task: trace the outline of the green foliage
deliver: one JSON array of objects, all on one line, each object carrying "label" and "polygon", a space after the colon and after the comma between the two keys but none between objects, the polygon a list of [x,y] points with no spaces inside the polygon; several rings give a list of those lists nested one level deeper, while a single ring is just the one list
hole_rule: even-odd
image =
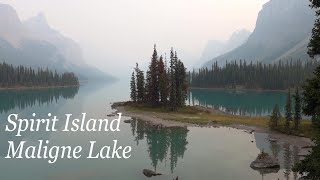
[{"label": "green foliage", "polygon": [[144,75],[143,71],[140,70],[137,62],[135,70],[136,74],[136,78],[137,94],[137,101],[140,102],[144,102],[145,98],[145,82]]},{"label": "green foliage", "polygon": [[130,96],[132,101],[135,102],[137,101],[137,95],[136,80],[134,72],[133,71],[130,83],[130,89],[131,91]]},{"label": "green foliage", "polygon": [[[305,105],[303,109],[303,112],[307,115],[314,117],[316,117],[312,119],[317,119],[319,118],[316,118],[320,116],[320,65],[319,67],[315,69],[314,73],[315,77],[307,80],[307,84],[304,86],[303,87],[303,94]],[[317,121],[313,121],[314,123],[314,125],[318,125]]]},{"label": "green foliage", "polygon": [[269,121],[269,127],[272,129],[276,129],[278,127],[280,119],[281,119],[281,115],[278,104],[276,104],[272,112],[272,114]]},{"label": "green foliage", "polygon": [[[298,172],[302,175],[306,175],[305,178],[305,179],[312,180],[316,180],[320,179],[320,138],[319,134],[320,130],[319,128],[316,128],[316,137],[314,140],[315,145],[312,148],[312,150],[310,154],[305,157],[301,162],[297,164],[293,167],[293,171]],[[316,121],[320,121],[319,117]]]},{"label": "green foliage", "polygon": [[[315,144],[316,145],[312,148],[312,152],[303,160],[299,163],[295,165],[294,170],[302,174],[306,175],[305,179],[320,179],[320,135],[319,137],[320,131],[320,66],[315,69],[314,73],[315,77],[308,79],[306,85],[303,86],[303,99],[304,103],[303,112],[307,115],[312,116],[312,122],[316,136],[314,140]],[[308,53],[311,58],[314,58],[320,54],[320,4],[319,0],[310,0],[311,6],[316,12],[316,20],[314,26],[312,30],[312,35],[308,47]]]},{"label": "green foliage", "polygon": [[[155,45],[149,68],[146,74],[146,80],[144,79],[144,75],[142,71],[137,66],[135,70],[137,75],[136,79],[137,93],[137,102],[144,104],[148,104],[154,107],[160,106],[169,108],[173,111],[184,106],[187,95],[187,89],[188,85],[186,69],[182,61],[177,57],[177,53],[171,49],[170,62],[170,67],[168,68],[165,61],[163,63],[163,57],[158,58],[156,47]],[[134,93],[134,74],[131,79],[131,94],[135,94]]]},{"label": "green foliage", "polygon": [[159,104],[159,100],[160,96],[159,89],[160,84],[159,81],[160,77],[159,76],[159,64],[157,52],[156,47],[156,45],[155,45],[148,71],[147,70],[146,87],[146,99],[151,105],[155,106]]},{"label": "green foliage", "polygon": [[294,129],[297,130],[299,129],[301,122],[302,117],[301,112],[302,107],[301,106],[301,96],[299,90],[299,89],[300,88],[296,87],[294,98],[295,105],[294,110],[295,108],[294,117]]},{"label": "green foliage", "polygon": [[285,108],[285,119],[286,119],[285,123],[285,127],[289,133],[290,129],[290,124],[292,120],[292,105],[291,96],[290,89],[288,92],[286,105]]},{"label": "green foliage", "polygon": [[162,105],[167,106],[168,98],[169,94],[169,90],[168,85],[169,79],[166,64],[166,62],[163,62],[163,58],[164,57],[160,56],[159,65],[158,64],[159,72],[159,78],[160,100]]},{"label": "green foliage", "polygon": [[6,88],[17,87],[28,87],[39,86],[43,87],[60,86],[75,86],[79,85],[78,79],[74,73],[67,72],[60,74],[56,71],[52,71],[47,68],[45,69],[39,68],[36,70],[30,67],[20,66],[15,67],[4,62],[5,63],[0,64],[0,87]]},{"label": "green foliage", "polygon": [[170,104],[169,102],[171,110],[176,110],[177,98],[177,89],[175,81],[176,73],[176,67],[177,59],[174,53],[173,48],[172,48],[170,52],[170,96],[169,94]]},{"label": "green foliage", "polygon": [[312,28],[312,33],[310,41],[308,45],[308,55],[312,58],[316,58],[314,57],[320,54],[320,18],[319,20],[320,14],[320,8],[319,10],[320,5],[320,1],[318,0],[310,0],[311,4],[311,7],[315,9],[316,13],[316,18],[313,29]]},{"label": "green foliage", "polygon": [[320,63],[319,61],[307,61],[304,63],[298,60],[299,61],[285,61],[287,62],[279,61],[278,63],[270,64],[262,64],[261,62],[253,63],[252,61],[248,65],[246,61],[241,61],[239,62],[235,61],[228,63],[223,67],[218,66],[218,62],[214,63],[211,69],[205,68],[200,69],[197,73],[194,69],[190,76],[191,87],[210,88],[238,88],[257,89],[280,90],[285,90],[291,87],[294,87],[298,85],[302,85],[306,79],[312,77],[312,72]]}]

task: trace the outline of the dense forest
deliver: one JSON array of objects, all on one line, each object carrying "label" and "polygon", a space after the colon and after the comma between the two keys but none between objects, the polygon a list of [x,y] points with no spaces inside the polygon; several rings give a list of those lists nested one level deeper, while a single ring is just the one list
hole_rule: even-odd
[{"label": "dense forest", "polygon": [[163,59],[163,55],[159,57],[157,53],[156,46],[154,46],[154,50],[151,59],[150,65],[145,78],[144,72],[139,68],[137,63],[135,70],[132,74],[130,85],[131,89],[130,97],[133,102],[141,103],[150,105],[154,107],[159,106],[167,107],[174,110],[185,105],[185,101],[187,97],[187,90],[188,86],[187,77],[187,73],[183,63],[178,57],[176,52],[171,49],[169,67],[167,66],[167,62]]},{"label": "dense forest", "polygon": [[61,74],[56,71],[52,71],[47,68],[45,69],[39,68],[36,70],[30,67],[21,66],[14,66],[9,64],[5,63],[0,63],[0,88],[23,87],[42,87],[65,86],[78,86],[79,84],[78,78],[76,77],[74,73],[69,72],[61,73]]},{"label": "dense forest", "polygon": [[212,65],[212,68],[202,68],[197,71],[190,72],[190,83],[192,87],[209,88],[235,88],[258,89],[279,90],[283,90],[300,85],[308,78],[312,76],[313,71],[320,63],[319,61],[313,60],[303,62],[299,60],[297,61],[279,61],[278,63],[270,64],[262,64],[261,62],[253,63],[252,60],[249,64],[245,61],[236,62],[238,61],[226,62],[226,66],[219,67],[217,62]]}]

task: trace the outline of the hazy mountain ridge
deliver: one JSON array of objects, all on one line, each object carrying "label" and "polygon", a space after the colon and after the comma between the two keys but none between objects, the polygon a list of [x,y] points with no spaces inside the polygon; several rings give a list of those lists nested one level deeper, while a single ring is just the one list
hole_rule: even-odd
[{"label": "hazy mountain ridge", "polygon": [[215,58],[204,65],[207,66],[211,66],[213,62],[218,61],[220,65],[224,64],[226,60],[235,60],[244,59],[248,61],[260,61],[266,63],[271,63],[283,59],[303,59],[308,58],[307,51],[307,46],[315,19],[313,10],[308,6],[310,1],[300,0],[271,0],[264,5],[262,10],[259,13],[254,31],[249,37],[247,42],[230,52]]},{"label": "hazy mountain ridge", "polygon": [[80,46],[75,42],[73,40],[62,35],[57,31],[50,27],[44,15],[42,13],[23,22],[19,18],[15,10],[11,6],[4,4],[0,4],[0,26],[4,27],[6,28],[0,28],[0,60],[1,62],[5,61],[15,65],[24,65],[31,66],[35,68],[40,67],[53,69],[57,69],[59,71],[71,71],[76,73],[82,80],[87,79],[106,79],[110,80],[115,78],[85,63]]},{"label": "hazy mountain ridge", "polygon": [[208,61],[223,54],[227,53],[233,50],[241,45],[248,40],[249,35],[250,37],[251,32],[245,29],[243,29],[233,33],[229,39],[225,42],[216,40],[209,40],[203,52],[199,62],[197,64],[201,66],[203,63]]},{"label": "hazy mountain ridge", "polygon": [[17,14],[14,9],[10,6],[5,4],[0,4],[0,25],[1,23],[0,34],[1,38],[9,42],[12,46],[17,47],[18,47],[22,38],[25,34],[25,31],[23,26]]}]

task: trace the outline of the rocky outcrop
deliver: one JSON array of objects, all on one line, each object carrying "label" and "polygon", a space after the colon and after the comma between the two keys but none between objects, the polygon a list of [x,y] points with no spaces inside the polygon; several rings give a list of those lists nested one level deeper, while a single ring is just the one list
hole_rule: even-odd
[{"label": "rocky outcrop", "polygon": [[280,164],[277,158],[276,158],[272,156],[267,153],[263,152],[260,153],[262,154],[259,154],[255,161],[253,161],[250,165],[251,168],[256,170],[271,169],[278,169],[280,168]]},{"label": "rocky outcrop", "polygon": [[130,119],[128,120],[124,120],[124,123],[131,123],[133,121]]},{"label": "rocky outcrop", "polygon": [[161,173],[157,173],[151,170],[147,169],[143,169],[143,173],[146,177],[150,177],[162,175]]}]

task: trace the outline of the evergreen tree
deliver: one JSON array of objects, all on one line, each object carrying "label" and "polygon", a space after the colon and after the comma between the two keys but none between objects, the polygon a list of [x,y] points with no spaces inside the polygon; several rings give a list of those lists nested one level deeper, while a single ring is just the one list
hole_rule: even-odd
[{"label": "evergreen tree", "polygon": [[298,86],[295,91],[294,99],[295,103],[295,108],[294,106],[295,111],[294,116],[294,129],[297,130],[298,130],[301,122],[302,117],[301,116],[301,98]]},{"label": "evergreen tree", "polygon": [[142,102],[144,102],[145,98],[145,82],[144,75],[143,71],[140,70],[138,66],[138,62],[136,65],[135,72],[136,70],[136,79],[137,83],[136,81],[137,91],[137,101],[141,103]]},{"label": "evergreen tree", "polygon": [[20,66],[15,67],[12,65],[5,63],[0,63],[0,87],[8,88],[17,87],[22,87],[20,86],[27,87],[38,86],[42,87],[65,86],[79,86],[79,81],[75,74],[70,72],[66,72],[59,74],[55,71],[52,71],[47,68],[44,71],[42,68],[38,68],[37,71],[30,67]]},{"label": "evergreen tree", "polygon": [[186,71],[184,65],[181,60],[178,60],[176,66],[176,83],[177,101],[177,107],[181,107],[185,105],[185,101],[187,97],[187,78]]},{"label": "evergreen tree", "polygon": [[271,117],[270,116],[269,127],[272,129],[276,129],[278,127],[280,119],[281,119],[281,115],[278,104],[277,103],[273,109]]},{"label": "evergreen tree", "polygon": [[163,62],[163,58],[164,57],[160,56],[159,65],[158,64],[160,78],[159,79],[160,97],[160,98],[162,105],[166,106],[167,104],[169,92],[168,83],[169,85],[169,78],[167,72],[166,62]]},{"label": "evergreen tree", "polygon": [[146,88],[148,93],[147,95],[147,99],[150,101],[151,105],[156,106],[159,102],[159,80],[158,61],[158,57],[156,47],[156,45],[154,45],[154,49],[153,53],[147,74],[147,86]]},{"label": "evergreen tree", "polygon": [[285,108],[285,129],[288,131],[290,131],[290,124],[292,120],[292,105],[291,96],[290,89],[288,92],[286,105]]},{"label": "evergreen tree", "polygon": [[306,156],[304,160],[303,160],[295,166],[294,170],[299,172],[302,176],[304,174],[306,175],[305,179],[309,179],[312,180],[316,179],[320,179],[320,89],[319,91],[320,83],[320,65],[314,72],[315,75],[314,78],[308,80],[306,85],[303,88],[303,100],[304,104],[303,111],[305,115],[311,116],[315,134],[314,142],[315,146],[313,146],[310,154]]},{"label": "evergreen tree", "polygon": [[132,101],[135,102],[137,101],[137,95],[136,84],[136,80],[134,72],[132,74],[130,85],[131,92],[130,96]]},{"label": "evergreen tree", "polygon": [[[130,86],[131,88],[131,99],[133,100],[136,93],[136,100],[140,103],[147,103],[153,106],[157,106],[161,105],[165,107],[169,107],[172,111],[185,105],[185,101],[187,97],[188,79],[186,69],[182,61],[178,57],[176,51],[175,54],[172,48],[171,50],[170,61],[170,65],[169,69],[163,59],[162,55],[158,60],[157,50],[155,45],[151,61],[148,70],[146,74],[146,80],[144,77],[144,73],[139,68],[137,63],[135,70],[136,80],[136,84],[134,84],[135,78],[134,73],[132,74]],[[135,94],[134,89],[137,89]]]},{"label": "evergreen tree", "polygon": [[170,106],[171,110],[176,110],[177,106],[176,107],[177,103],[176,94],[177,96],[176,87],[176,70],[175,72],[176,66],[176,60],[175,55],[172,47],[170,54],[170,99]]},{"label": "evergreen tree", "polygon": [[214,63],[211,68],[208,67],[200,68],[197,73],[194,69],[192,73],[190,71],[190,81],[192,87],[211,88],[236,88],[238,87],[250,89],[259,89],[280,90],[284,90],[293,87],[298,86],[303,84],[306,79],[312,77],[312,72],[316,67],[320,65],[320,61],[306,61],[304,62],[300,60],[292,61],[279,61],[278,63],[270,64],[262,64],[261,62],[253,63],[252,60],[249,64],[245,61],[236,62],[238,61],[226,62],[226,66],[220,67],[218,66],[218,62]]},{"label": "evergreen tree", "polygon": [[319,0],[310,0],[311,4],[311,7],[315,9],[316,11],[316,18],[313,29],[312,28],[312,33],[310,41],[308,45],[308,53],[311,58],[313,58],[318,55],[320,54],[320,18],[320,4]]},{"label": "evergreen tree", "polygon": [[318,127],[320,128],[320,119],[319,121],[320,115],[320,89],[319,91],[320,83],[320,65],[319,67],[315,69],[314,74],[315,75],[314,78],[310,79],[307,80],[307,84],[304,86],[303,87],[303,96],[304,102],[303,113],[307,115],[313,117],[313,126]]},{"label": "evergreen tree", "polygon": [[[294,170],[299,172],[302,175],[306,175],[305,179],[313,180],[320,179],[320,89],[319,91],[320,83],[320,66],[315,69],[313,78],[307,80],[307,84],[303,88],[303,99],[304,105],[303,110],[304,114],[308,115],[312,117],[312,121],[316,135],[314,141],[315,145],[312,149],[311,153],[304,158],[301,162],[295,166]],[[308,46],[308,54],[313,58],[320,53],[320,4],[320,0],[310,0],[312,9],[313,7],[316,11],[316,20],[312,32],[312,36],[310,42]]]}]

